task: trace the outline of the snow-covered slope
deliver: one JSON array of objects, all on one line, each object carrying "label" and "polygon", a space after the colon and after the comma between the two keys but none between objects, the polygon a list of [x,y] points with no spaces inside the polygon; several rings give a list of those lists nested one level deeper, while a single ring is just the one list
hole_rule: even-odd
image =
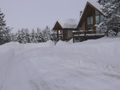
[{"label": "snow-covered slope", "polygon": [[61,42],[63,41],[58,42],[56,46],[53,45],[53,42],[50,41],[46,43],[34,44],[25,44],[13,43],[13,42],[0,46],[0,90],[119,90],[120,88],[120,38],[108,38],[104,37],[104,38],[96,40],[91,40],[83,42],[73,44],[72,41],[66,42]]}]

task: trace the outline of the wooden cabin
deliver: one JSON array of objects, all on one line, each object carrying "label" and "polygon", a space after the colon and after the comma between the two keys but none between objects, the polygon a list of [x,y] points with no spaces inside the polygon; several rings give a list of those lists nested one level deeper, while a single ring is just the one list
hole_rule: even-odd
[{"label": "wooden cabin", "polygon": [[[78,31],[77,32],[73,32],[73,36],[74,40],[77,39],[75,40],[81,41],[89,39],[94,39],[99,38],[104,36],[104,33],[100,33],[102,32],[96,30],[96,25],[101,24],[99,23],[103,22],[105,16],[102,11],[101,8],[103,7],[95,0],[89,0],[86,4],[86,5],[83,12],[82,13],[81,18],[80,16],[80,20],[77,27],[78,29]],[[100,3],[100,0],[99,1]]]},{"label": "wooden cabin", "polygon": [[106,1],[104,0],[88,0],[88,2],[87,2],[83,11],[81,14],[79,21],[74,19],[64,19],[56,21],[55,26],[54,24],[53,30],[56,31],[58,40],[66,40],[66,41],[71,39],[72,38],[73,38],[73,42],[78,41],[83,41],[89,39],[96,39],[104,36],[106,34],[104,33],[103,33],[97,30],[96,26],[100,24],[100,23],[104,21],[104,18],[105,16],[101,9],[102,7],[101,2]]},{"label": "wooden cabin", "polygon": [[78,21],[80,20],[72,19],[58,19],[60,20],[56,21],[55,26],[54,24],[53,30],[56,31],[57,35],[57,39],[60,40],[67,41],[71,39],[72,37],[73,39],[73,31],[76,31],[77,29]]}]

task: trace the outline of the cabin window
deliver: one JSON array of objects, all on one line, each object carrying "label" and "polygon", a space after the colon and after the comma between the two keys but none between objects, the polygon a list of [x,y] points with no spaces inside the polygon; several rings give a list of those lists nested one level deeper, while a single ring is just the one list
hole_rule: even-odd
[{"label": "cabin window", "polygon": [[103,22],[104,18],[103,14],[102,16],[98,11],[95,11],[96,20],[96,24],[98,24],[102,22]]},{"label": "cabin window", "polygon": [[63,36],[65,40],[66,38],[67,40],[68,34],[68,30],[64,30]]},{"label": "cabin window", "polygon": [[87,16],[87,30],[93,30],[93,16],[89,16],[88,18]]},{"label": "cabin window", "polygon": [[104,16],[102,15],[100,15],[100,22],[103,22],[104,20]]},{"label": "cabin window", "polygon": [[90,15],[87,19],[87,24],[90,25],[88,24],[93,24],[93,17],[91,16]]},{"label": "cabin window", "polygon": [[99,13],[98,11],[95,11],[96,18],[96,22],[98,25],[100,21],[99,18],[100,20]]}]

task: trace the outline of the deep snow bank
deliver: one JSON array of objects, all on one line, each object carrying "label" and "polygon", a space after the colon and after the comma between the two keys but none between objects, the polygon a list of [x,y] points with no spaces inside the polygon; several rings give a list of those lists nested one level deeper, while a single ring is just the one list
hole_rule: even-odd
[{"label": "deep snow bank", "polygon": [[[2,53],[1,56],[0,60],[4,60],[1,58],[8,58],[14,56],[14,53],[26,51],[29,52],[29,51],[32,52],[33,50],[39,53],[39,50],[45,51],[44,52],[44,53],[48,52],[48,49],[42,49],[43,47],[45,48],[49,47],[49,48],[53,47],[55,48],[50,49],[50,53],[54,54],[55,53],[57,54],[58,52],[57,58],[59,55],[59,60],[61,57],[61,61],[68,63],[72,63],[69,65],[73,64],[79,67],[79,66],[81,67],[95,69],[106,70],[110,70],[120,72],[120,38],[109,38],[105,37],[100,39],[94,40],[90,40],[82,42],[76,43],[72,43],[72,40],[68,42],[59,41],[56,45],[55,47],[54,43],[55,42],[49,41],[45,43],[29,44],[25,44],[13,43],[15,42],[8,43],[4,45],[0,46],[0,53]],[[54,56],[53,59],[55,59]],[[64,60],[66,59],[67,61]],[[36,51],[37,49],[38,51]],[[67,60],[68,59],[70,60]]]},{"label": "deep snow bank", "polygon": [[63,53],[69,53],[70,56],[69,57],[76,59],[71,62],[72,63],[77,63],[76,60],[77,58],[80,63],[78,64],[79,66],[93,69],[109,70],[113,70],[119,72],[120,72],[120,38],[109,38],[105,37],[100,39],[94,40],[90,40],[82,42],[76,43],[72,43],[74,44],[67,42],[69,43],[65,42],[61,42],[63,41],[58,42],[58,44],[55,48],[55,50]]},{"label": "deep snow bank", "polygon": [[[4,45],[0,46],[0,53],[4,53],[4,55],[2,54],[0,54],[1,56],[1,60],[3,60],[2,58],[8,58],[13,56],[14,54],[14,53],[26,51],[30,51],[30,49],[35,51],[37,49],[44,50],[48,50],[46,49],[42,49],[43,47],[45,48],[50,47],[48,48],[54,47],[50,52],[53,53],[59,52],[60,54],[63,53],[64,55],[60,57],[62,62],[64,62],[65,58],[70,59],[69,62],[65,62],[68,63],[74,63],[79,66],[87,68],[95,69],[108,70],[113,70],[119,72],[120,72],[120,38],[109,38],[105,37],[100,39],[94,40],[90,40],[82,42],[76,43],[72,43],[72,40],[68,42],[59,41],[56,45],[55,47],[54,43],[55,42],[49,41],[44,43],[40,43],[34,44],[35,43],[29,44],[25,44],[13,43],[15,42],[8,43]],[[45,54],[48,51],[44,51]],[[80,63],[78,63],[79,60]],[[69,56],[70,58],[67,57]],[[61,58],[62,57],[64,58]],[[77,60],[77,63],[76,61]]]},{"label": "deep snow bank", "polygon": [[51,47],[55,46],[55,43],[52,41],[50,40],[46,42],[37,43],[33,43],[21,44],[17,42],[13,42],[7,43],[3,45],[0,46],[0,50],[5,52],[6,51],[10,50],[8,49],[13,49],[17,52],[18,51],[31,49],[43,47]]}]

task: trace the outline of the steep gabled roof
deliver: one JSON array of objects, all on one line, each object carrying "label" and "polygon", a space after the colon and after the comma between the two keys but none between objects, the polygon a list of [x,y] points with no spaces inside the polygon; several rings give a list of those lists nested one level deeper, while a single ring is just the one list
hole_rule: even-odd
[{"label": "steep gabled roof", "polygon": [[103,12],[102,11],[102,5],[100,5],[97,1],[99,0],[88,0],[86,4],[83,12],[81,16],[77,27],[79,27],[82,22],[82,20],[84,16],[87,9],[87,6],[89,6],[93,8],[99,12],[103,15],[105,16]]},{"label": "steep gabled roof", "polygon": [[62,26],[60,25],[58,21],[57,20],[52,30],[62,30]]}]

